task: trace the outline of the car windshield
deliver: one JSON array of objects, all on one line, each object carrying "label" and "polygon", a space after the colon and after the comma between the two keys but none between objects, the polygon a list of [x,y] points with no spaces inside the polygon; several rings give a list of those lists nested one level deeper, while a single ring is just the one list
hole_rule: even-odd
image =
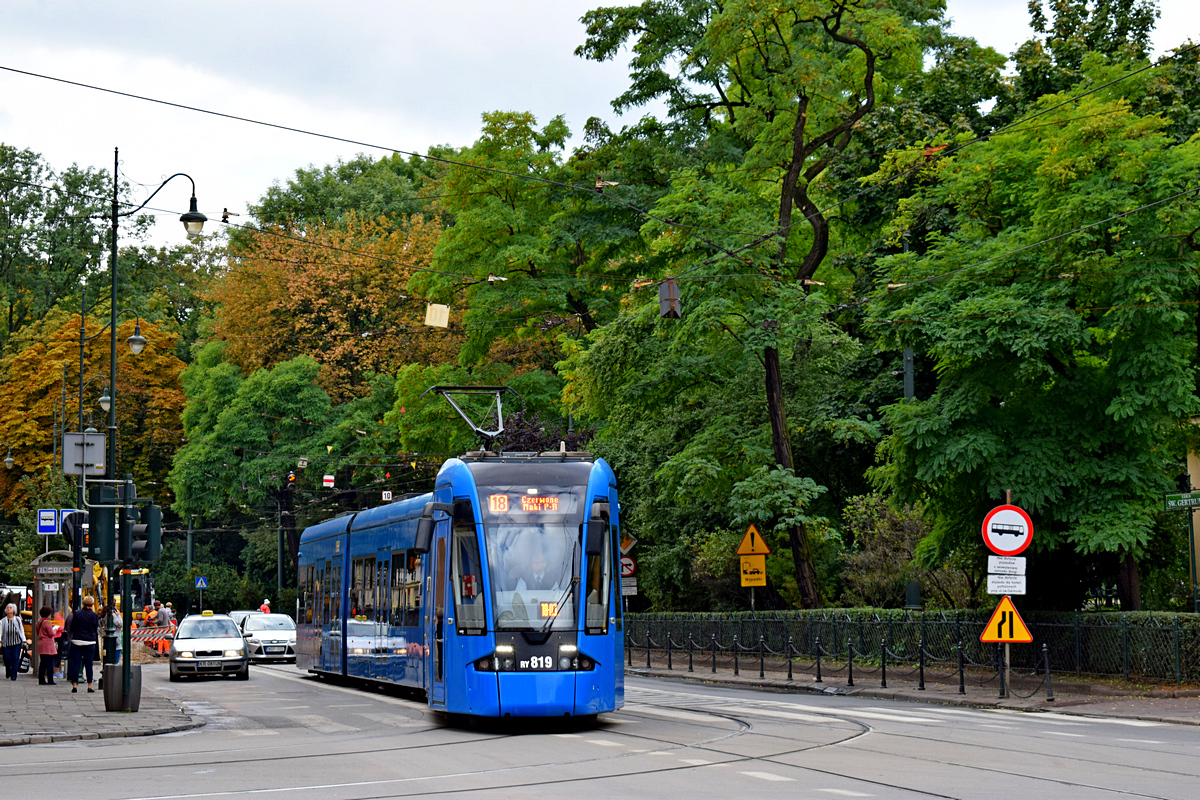
[{"label": "car windshield", "polygon": [[291,618],[282,614],[280,615],[269,615],[253,616],[246,619],[244,626],[244,630],[248,632],[255,631],[285,630],[290,631],[295,629],[295,625]]},{"label": "car windshield", "polygon": [[241,633],[231,619],[196,618],[186,619],[180,623],[175,638],[177,639],[236,638],[241,638]]}]

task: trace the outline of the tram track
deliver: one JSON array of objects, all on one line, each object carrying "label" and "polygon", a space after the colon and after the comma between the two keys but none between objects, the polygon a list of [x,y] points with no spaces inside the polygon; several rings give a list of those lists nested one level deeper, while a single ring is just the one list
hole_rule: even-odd
[{"label": "tram track", "polygon": [[[349,745],[329,747],[339,741],[290,743],[206,750],[194,753],[192,758],[161,763],[161,754],[105,756],[101,759],[55,759],[57,774],[70,774],[76,769],[92,776],[134,770],[153,781],[166,770],[220,766],[244,769],[285,762],[323,763],[365,754],[403,759],[403,754],[445,750],[510,739],[520,735],[572,730],[571,737],[593,735],[657,748],[515,764],[487,769],[437,771],[431,774],[338,782],[298,782],[291,785],[123,795],[119,800],[199,800],[203,798],[274,797],[311,797],[375,800],[448,794],[551,789],[558,786],[675,774],[683,775],[716,768],[759,765],[834,779],[867,789],[884,790],[905,796],[959,800],[973,795],[934,791],[870,775],[871,756],[893,757],[897,754],[870,744],[875,736],[945,745],[946,739],[884,729],[831,708],[821,710],[822,723],[807,721],[805,731],[842,728],[837,738],[794,746],[796,739],[770,729],[781,720],[756,715],[752,703],[744,712],[736,708],[737,701],[713,695],[711,702],[727,702],[731,709],[700,708],[696,696],[655,689],[650,697],[634,689],[635,700],[613,718],[594,727],[524,724],[517,731],[481,732],[440,742],[416,742],[377,747],[375,743],[456,728],[435,718],[407,729],[338,736]],[[989,776],[963,785],[986,785],[1004,777],[1046,786],[1046,796],[1073,789],[1095,797],[1117,795],[1155,800],[1173,800],[1167,795],[1038,773],[1032,769],[999,769],[965,759],[907,754],[903,757],[930,765]],[[841,746],[862,754],[862,769],[800,763],[793,757]],[[673,716],[655,714],[657,708],[680,715],[674,720],[703,735],[692,741],[628,729],[618,721],[669,725]],[[646,754],[659,755],[677,750],[709,755],[716,760],[707,763],[633,764],[629,760]],[[0,766],[0,780],[43,775],[46,761]],[[388,696],[386,702],[401,705],[410,721],[431,713],[421,704]],[[746,755],[730,743],[750,736],[769,744],[761,754]],[[1127,769],[1194,780],[1194,773],[1128,764]],[[320,684],[353,695],[369,694],[359,688]],[[307,682],[308,678],[271,669],[281,677]],[[1111,762],[1087,758],[1088,764],[1113,766]],[[547,776],[528,775],[539,770],[561,773]],[[479,727],[487,728],[505,724],[498,720]],[[969,742],[956,742],[966,748],[983,746]],[[797,716],[812,710],[800,705]],[[436,759],[420,755],[431,764]]]}]

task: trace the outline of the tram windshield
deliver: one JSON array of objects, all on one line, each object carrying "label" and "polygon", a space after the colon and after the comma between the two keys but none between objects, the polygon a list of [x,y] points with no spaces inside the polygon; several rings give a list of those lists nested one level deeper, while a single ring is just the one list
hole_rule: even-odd
[{"label": "tram windshield", "polygon": [[580,508],[584,487],[563,487],[493,486],[480,488],[496,630],[523,630],[527,631],[574,630],[577,624],[577,594],[580,556]]}]

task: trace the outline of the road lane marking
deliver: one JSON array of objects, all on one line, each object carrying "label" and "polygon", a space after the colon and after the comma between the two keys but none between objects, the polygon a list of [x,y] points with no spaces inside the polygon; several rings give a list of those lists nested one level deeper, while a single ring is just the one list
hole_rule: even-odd
[{"label": "road lane marking", "polygon": [[297,715],[290,718],[309,728],[322,733],[332,733],[357,732],[361,729],[339,723],[334,721],[326,717],[318,715]]},{"label": "road lane marking", "polygon": [[875,795],[853,791],[851,790],[821,788],[823,789],[813,789],[817,792],[849,797],[874,797]]},{"label": "road lane marking", "polygon": [[580,738],[580,734],[573,734],[564,733],[560,734],[552,734],[558,738]]},{"label": "road lane marking", "polygon": [[778,775],[773,773],[754,771],[740,771],[739,774],[767,781],[781,782],[782,781],[794,782],[794,779]]},{"label": "road lane marking", "polygon": [[1044,733],[1052,735],[1056,735],[1072,737],[1081,738],[1086,738],[1086,735],[1082,734],[1073,733],[1058,731],[1048,731]]},{"label": "road lane marking", "polygon": [[636,704],[626,707],[630,712],[641,713],[671,718],[711,723],[719,719],[713,715],[696,712],[681,711],[674,709],[668,709],[656,706]]},{"label": "road lane marking", "polygon": [[589,743],[601,746],[612,747],[622,747],[625,745],[608,740],[597,739],[593,740],[584,740]]},{"label": "road lane marking", "polygon": [[712,762],[704,759],[682,758],[678,760],[686,764],[693,766],[699,766],[711,764]]},{"label": "road lane marking", "polygon": [[1134,739],[1120,738],[1115,741],[1131,743],[1137,743],[1157,745],[1164,744],[1164,742],[1156,740]]}]

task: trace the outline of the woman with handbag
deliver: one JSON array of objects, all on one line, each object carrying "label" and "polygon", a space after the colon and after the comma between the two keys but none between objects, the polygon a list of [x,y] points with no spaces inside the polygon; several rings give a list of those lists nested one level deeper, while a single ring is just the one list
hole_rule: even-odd
[{"label": "woman with handbag", "polygon": [[22,652],[27,646],[27,642],[22,621],[16,616],[17,608],[15,604],[9,603],[5,608],[5,617],[0,622],[0,646],[3,650],[3,656],[5,667],[5,677],[16,681]]},{"label": "woman with handbag", "polygon": [[38,680],[39,685],[55,685],[54,675],[57,652],[55,637],[60,634],[60,630],[51,618],[53,611],[49,606],[45,606],[40,609],[40,618],[37,628],[37,652],[39,657]]}]

